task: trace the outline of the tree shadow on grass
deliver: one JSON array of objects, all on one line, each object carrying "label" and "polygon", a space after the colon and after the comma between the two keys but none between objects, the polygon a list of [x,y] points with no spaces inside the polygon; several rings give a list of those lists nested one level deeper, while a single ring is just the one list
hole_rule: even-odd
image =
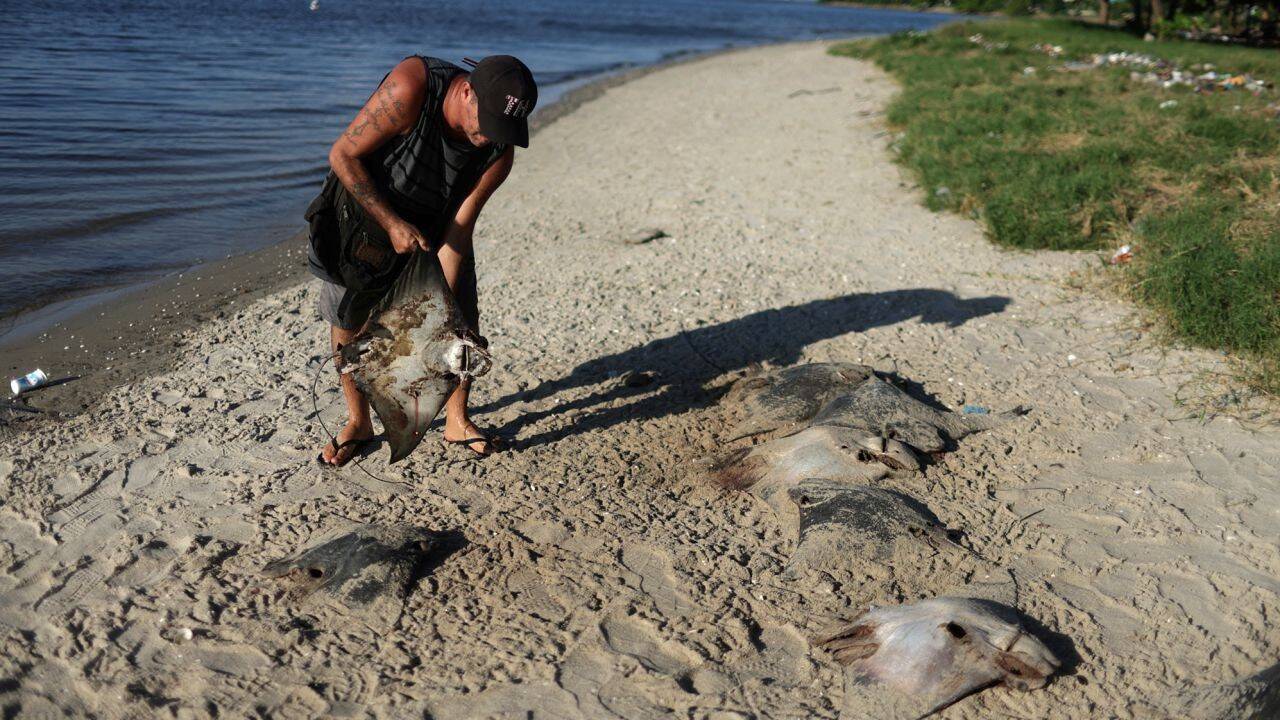
[{"label": "tree shadow on grass", "polygon": [[[535,401],[579,388],[591,386],[628,373],[642,373],[653,380],[640,383],[617,380],[595,393],[542,410],[528,412],[501,429],[501,436],[516,437],[522,429],[549,417],[570,412],[578,415],[573,423],[520,439],[522,447],[555,442],[573,434],[605,429],[630,420],[650,420],[710,406],[718,397],[702,387],[719,376],[766,362],[784,366],[798,362],[805,347],[819,341],[918,318],[923,322],[958,327],[971,319],[1004,311],[1011,299],[997,296],[964,299],[939,289],[911,289],[872,293],[860,293],[758,312],[727,322],[694,328],[617,353],[587,360],[560,379],[546,381],[528,390],[511,394],[474,409],[476,413],[494,411],[519,401]],[[643,395],[633,403],[615,404],[620,400]]]}]

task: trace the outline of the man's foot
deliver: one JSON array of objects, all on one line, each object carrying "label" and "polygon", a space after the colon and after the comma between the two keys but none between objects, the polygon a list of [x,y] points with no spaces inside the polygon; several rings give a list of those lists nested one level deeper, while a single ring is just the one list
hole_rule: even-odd
[{"label": "man's foot", "polygon": [[318,459],[323,464],[340,467],[350,461],[359,451],[365,442],[369,441],[374,435],[371,423],[350,423],[338,433],[335,439],[325,446]]},{"label": "man's foot", "polygon": [[444,433],[444,439],[446,443],[453,444],[468,448],[478,455],[484,457],[492,454],[498,450],[496,441],[468,419],[457,423],[446,422]]}]

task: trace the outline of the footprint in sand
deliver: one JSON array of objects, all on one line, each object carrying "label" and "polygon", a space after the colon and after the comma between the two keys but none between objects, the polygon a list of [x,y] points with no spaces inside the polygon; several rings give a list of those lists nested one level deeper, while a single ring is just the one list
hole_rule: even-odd
[{"label": "footprint in sand", "polygon": [[682,676],[702,661],[697,654],[675,642],[662,639],[654,626],[647,621],[634,617],[617,615],[606,618],[599,626],[608,647],[615,652],[633,657],[651,671],[670,676]]},{"label": "footprint in sand", "polygon": [[811,680],[811,662],[809,658],[809,642],[793,627],[768,624],[763,627],[748,619],[747,630],[750,637],[750,645],[740,657],[727,663],[739,679],[745,676],[767,680],[772,683],[788,687],[806,686]]},{"label": "footprint in sand", "polygon": [[317,675],[314,680],[315,685],[321,688],[320,693],[323,698],[332,704],[340,703],[354,708],[366,706],[374,699],[380,683],[376,673],[368,669],[335,675]]},{"label": "footprint in sand", "polygon": [[686,615],[694,609],[688,598],[679,588],[679,584],[674,572],[670,555],[665,551],[654,546],[638,542],[624,545],[622,552],[622,564],[640,577],[640,586],[642,591],[653,600],[658,609],[665,614],[675,617]]},{"label": "footprint in sand", "polygon": [[566,616],[565,608],[555,599],[537,571],[530,568],[522,568],[509,575],[506,581],[506,588],[515,598],[515,603],[523,612],[553,623],[558,623],[564,620]]},{"label": "footprint in sand", "polygon": [[86,565],[72,572],[61,585],[48,593],[37,601],[34,607],[37,611],[54,616],[60,615],[74,608],[91,592],[104,586],[106,577],[103,573],[91,564]]},{"label": "footprint in sand", "polygon": [[77,539],[84,535],[88,528],[111,511],[114,506],[118,506],[118,490],[122,483],[123,475],[119,470],[105,476],[86,492],[50,514],[49,519],[54,525],[57,536],[63,542]]}]

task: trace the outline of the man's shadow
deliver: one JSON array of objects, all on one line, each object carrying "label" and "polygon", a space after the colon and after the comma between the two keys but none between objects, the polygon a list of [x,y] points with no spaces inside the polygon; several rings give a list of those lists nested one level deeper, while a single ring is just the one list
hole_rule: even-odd
[{"label": "man's shadow", "polygon": [[[804,348],[817,341],[919,318],[922,322],[957,327],[974,318],[1001,312],[1009,305],[1010,298],[998,296],[964,299],[946,291],[931,288],[855,294],[758,312],[728,322],[697,327],[614,354],[586,360],[561,379],[545,381],[533,388],[505,396],[473,410],[480,412],[494,411],[519,401],[533,401],[621,377],[595,393],[542,410],[529,412],[501,429],[502,436],[514,437],[524,428],[553,415],[595,409],[565,426],[520,439],[523,446],[554,442],[577,433],[609,428],[628,420],[650,420],[711,405],[717,397],[703,389],[703,385],[721,375],[766,362],[786,366],[798,361]],[[637,402],[617,405],[616,401],[643,394]]]}]

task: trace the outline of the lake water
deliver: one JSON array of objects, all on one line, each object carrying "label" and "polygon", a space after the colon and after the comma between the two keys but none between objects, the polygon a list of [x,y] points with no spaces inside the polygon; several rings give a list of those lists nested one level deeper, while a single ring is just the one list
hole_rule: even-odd
[{"label": "lake water", "polygon": [[377,0],[310,0],[78,0],[29,0],[5,4],[0,28],[0,162],[0,317],[79,293],[133,283],[206,260],[262,247],[301,227],[301,214],[326,172],[328,147],[383,76],[400,59],[415,52],[454,60],[497,53],[517,54],[532,68],[540,85],[543,108],[574,81],[631,66],[653,63],[674,54],[775,41],[929,28],[951,18],[888,10],[840,8],[776,0],[479,0],[468,2]]}]

